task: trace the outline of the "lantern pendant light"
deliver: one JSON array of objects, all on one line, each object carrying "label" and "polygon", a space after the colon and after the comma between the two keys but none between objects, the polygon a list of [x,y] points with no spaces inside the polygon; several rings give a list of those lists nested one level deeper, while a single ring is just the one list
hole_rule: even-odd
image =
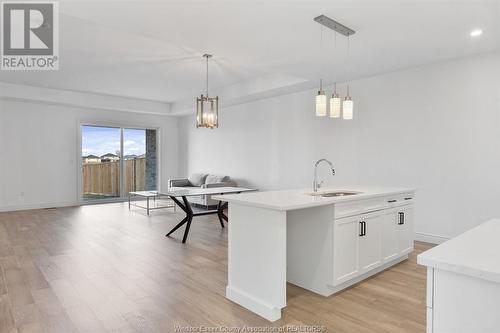
[{"label": "lantern pendant light", "polygon": [[336,82],[334,85],[334,90],[330,99],[330,117],[333,118],[340,118],[341,112],[341,99],[336,89]]},{"label": "lantern pendant light", "polygon": [[324,91],[323,90],[322,83],[322,79],[320,79],[320,87],[318,93],[316,97],[316,116],[326,116],[327,114],[327,99]]},{"label": "lantern pendant light", "polygon": [[206,97],[202,94],[197,99],[196,128],[218,128],[218,96],[214,97],[209,97],[208,88],[208,60],[213,56],[209,54],[204,54],[203,56],[206,60]]}]

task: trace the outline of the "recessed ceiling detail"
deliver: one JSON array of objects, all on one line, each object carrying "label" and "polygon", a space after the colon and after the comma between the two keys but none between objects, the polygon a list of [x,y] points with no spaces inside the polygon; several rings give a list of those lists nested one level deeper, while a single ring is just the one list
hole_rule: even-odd
[{"label": "recessed ceiling detail", "polygon": [[[205,91],[205,59],[199,57],[208,49],[217,56],[210,60],[210,94],[220,97],[221,108],[233,103],[307,90],[316,90],[318,79],[322,76],[324,89],[332,93],[333,83],[337,82],[338,93],[343,97],[346,93],[346,82],[365,77],[377,75],[417,66],[500,50],[500,9],[498,0],[424,1],[400,0],[360,0],[338,1],[327,0],[265,1],[246,0],[174,1],[142,0],[125,1],[105,0],[95,1],[60,1],[60,71],[42,71],[24,72],[0,71],[0,81],[9,83],[127,97],[172,104],[172,113],[193,114],[194,97]],[[318,29],[323,26],[312,20],[321,13],[356,31],[352,36],[351,57],[347,60],[347,47],[344,36],[338,33],[337,48],[334,52],[333,33],[324,39],[325,52],[318,52]],[[483,35],[474,39],[469,36],[471,29],[483,29]],[[351,90],[355,100],[357,91]]]}]

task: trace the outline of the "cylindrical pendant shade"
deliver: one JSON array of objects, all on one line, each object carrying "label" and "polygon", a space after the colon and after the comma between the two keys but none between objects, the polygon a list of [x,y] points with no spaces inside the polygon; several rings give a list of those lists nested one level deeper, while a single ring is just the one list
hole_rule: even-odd
[{"label": "cylindrical pendant shade", "polygon": [[320,90],[319,92],[318,90],[318,94],[316,97],[316,116],[326,116],[327,114],[327,98],[325,94],[324,95],[324,91]]},{"label": "cylindrical pendant shade", "polygon": [[343,119],[349,120],[353,119],[353,102],[351,97],[350,96],[346,96],[343,102]]},{"label": "cylindrical pendant shade", "polygon": [[330,117],[333,118],[339,118],[341,113],[341,100],[339,96],[335,94],[334,93],[330,99]]}]

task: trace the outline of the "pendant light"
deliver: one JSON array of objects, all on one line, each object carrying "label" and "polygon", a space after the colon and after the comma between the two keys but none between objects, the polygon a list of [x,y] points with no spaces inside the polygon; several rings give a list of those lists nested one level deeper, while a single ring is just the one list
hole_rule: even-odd
[{"label": "pendant light", "polygon": [[[336,81],[334,84],[334,89],[330,99],[330,117],[333,118],[340,118],[341,110],[341,99],[338,93],[337,92]],[[334,41],[334,58],[335,56],[335,51],[337,47],[337,33],[335,30],[333,35]]]},{"label": "pendant light", "polygon": [[[329,100],[330,110],[330,118],[340,118],[342,113],[342,118],[348,120],[353,119],[353,100],[349,93],[349,84],[347,87],[347,95],[343,100],[337,92],[336,83],[334,86],[334,90]],[[334,39],[336,49],[336,41],[337,33],[347,37],[347,61],[349,61],[350,51],[350,36],[356,33],[354,30],[324,15],[320,15],[314,18],[314,21],[318,23],[322,26],[321,35],[321,43],[323,36],[323,26],[335,32]],[[322,85],[322,80],[320,80],[320,88],[316,97],[316,116],[323,116],[327,115],[327,101]],[[324,53],[321,48],[322,53]]]},{"label": "pendant light", "polygon": [[[347,84],[347,94],[343,102],[343,119],[348,120],[352,120],[353,118],[353,102],[352,98],[349,93],[349,84]],[[347,58],[349,62],[350,50],[350,39],[348,35],[347,40]]]},{"label": "pendant light", "polygon": [[316,116],[326,116],[327,114],[327,99],[324,91],[323,90],[322,83],[322,79],[320,79],[320,87],[318,93],[316,97]]},{"label": "pendant light", "polygon": [[334,85],[334,90],[330,99],[330,117],[333,118],[340,118],[341,112],[341,99],[337,91],[336,86],[336,82]]},{"label": "pendant light", "polygon": [[[327,98],[323,89],[322,83],[322,79],[320,79],[320,84],[319,88],[318,93],[316,96],[316,116],[321,117],[323,117],[327,115]],[[321,54],[323,54],[323,27],[321,27],[320,34],[320,46]]]},{"label": "pendant light", "polygon": [[208,60],[213,56],[209,54],[204,54],[203,56],[206,60],[206,95],[201,94],[197,99],[196,128],[218,128],[218,96],[214,97],[209,97],[208,88]]},{"label": "pendant light", "polygon": [[349,85],[347,85],[347,94],[343,102],[343,119],[348,120],[352,120],[353,118],[353,101],[350,95],[349,94]]}]

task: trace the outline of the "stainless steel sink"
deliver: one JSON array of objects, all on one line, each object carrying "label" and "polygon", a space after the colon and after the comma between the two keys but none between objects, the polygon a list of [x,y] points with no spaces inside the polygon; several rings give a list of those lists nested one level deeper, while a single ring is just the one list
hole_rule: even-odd
[{"label": "stainless steel sink", "polygon": [[363,192],[347,191],[334,191],[330,192],[319,192],[307,193],[312,196],[331,197],[340,197],[354,195],[360,194]]},{"label": "stainless steel sink", "polygon": [[321,193],[320,196],[327,197],[331,197],[348,196],[353,195],[360,194],[360,192],[324,192],[326,193]]}]

